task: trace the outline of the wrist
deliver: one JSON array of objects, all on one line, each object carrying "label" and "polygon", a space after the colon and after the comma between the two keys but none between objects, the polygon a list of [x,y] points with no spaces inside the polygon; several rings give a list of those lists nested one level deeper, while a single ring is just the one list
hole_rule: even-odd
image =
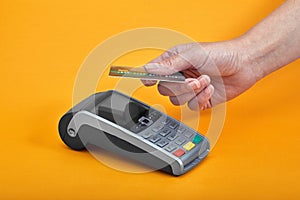
[{"label": "wrist", "polygon": [[258,80],[259,80],[282,67],[292,62],[300,57],[300,11],[299,13],[300,5],[300,1],[291,0],[286,2],[269,16],[250,30],[244,35],[237,39],[241,47],[241,54],[245,63],[243,64],[249,67],[256,75]]},{"label": "wrist", "polygon": [[[244,65],[251,69],[255,75],[257,81],[261,80],[263,78],[269,74],[265,71],[265,67],[270,65],[271,64],[275,64],[271,61],[272,59],[270,54],[274,51],[272,50],[275,48],[270,45],[263,44],[262,40],[260,39],[255,38],[255,34],[256,35],[260,35],[255,33],[253,38],[251,33],[247,33],[241,37],[241,46],[242,46],[241,50],[245,64]],[[257,41],[261,41],[262,42],[257,42]]]},{"label": "wrist", "polygon": [[247,34],[229,41],[232,49],[235,52],[236,56],[236,62],[235,60],[236,65],[240,67],[241,68],[245,68],[246,71],[248,71],[249,75],[255,78],[256,82],[260,80],[267,75],[263,68],[266,62],[264,58],[260,52],[260,47],[257,46],[252,44],[250,39]]},{"label": "wrist", "polygon": [[261,80],[263,78],[274,71],[282,67],[286,64],[284,60],[281,55],[285,50],[282,45],[282,41],[279,39],[269,38],[263,37],[263,33],[253,32],[249,31],[238,39],[240,48],[240,56],[242,61],[242,65],[249,68],[255,76],[257,81]]}]

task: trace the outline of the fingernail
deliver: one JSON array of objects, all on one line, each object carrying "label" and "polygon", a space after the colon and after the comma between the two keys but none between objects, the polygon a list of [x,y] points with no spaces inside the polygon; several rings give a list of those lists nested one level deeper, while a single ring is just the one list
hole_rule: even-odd
[{"label": "fingernail", "polygon": [[202,75],[199,80],[199,83],[200,81],[201,85],[205,85],[204,86],[209,84],[210,82],[210,77],[206,75]]},{"label": "fingernail", "polygon": [[144,85],[146,86],[150,86],[155,85],[157,81],[151,80],[143,79],[141,80]]},{"label": "fingernail", "polygon": [[158,67],[156,63],[149,63],[143,66],[145,70],[149,73],[150,71],[150,73],[156,70]]},{"label": "fingernail", "polygon": [[192,87],[193,90],[199,89],[201,85],[199,81],[196,79],[192,79],[194,80],[188,81],[190,83],[188,83],[190,87]]},{"label": "fingernail", "polygon": [[210,94],[211,92],[211,87],[209,86],[204,90],[205,94]]}]

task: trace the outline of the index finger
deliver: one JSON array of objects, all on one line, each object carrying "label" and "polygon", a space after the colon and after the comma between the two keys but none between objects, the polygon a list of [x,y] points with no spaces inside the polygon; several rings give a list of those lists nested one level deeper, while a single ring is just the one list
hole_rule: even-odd
[{"label": "index finger", "polygon": [[207,75],[203,75],[196,79],[194,78],[187,78],[185,82],[184,83],[164,82],[160,82],[158,86],[159,93],[165,96],[178,96],[184,94],[189,93],[196,90],[201,90],[208,86],[210,83],[210,79]]},{"label": "index finger", "polygon": [[189,68],[193,67],[190,62],[186,59],[185,53],[180,53],[182,54],[177,54],[169,58],[156,63],[149,63],[145,65],[144,66],[145,70],[150,73],[154,74],[163,75],[168,75],[173,74],[177,72],[185,70]]}]

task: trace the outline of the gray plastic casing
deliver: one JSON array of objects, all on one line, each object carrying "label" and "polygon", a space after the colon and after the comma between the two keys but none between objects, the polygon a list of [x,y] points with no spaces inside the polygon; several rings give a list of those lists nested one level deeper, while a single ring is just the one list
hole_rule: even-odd
[{"label": "gray plastic casing", "polygon": [[[80,139],[84,147],[90,144],[128,158],[132,159],[148,166],[156,170],[162,170],[177,176],[181,175],[189,171],[199,164],[207,155],[209,152],[210,148],[208,140],[203,136],[203,141],[198,145],[180,158],[142,137],[143,133],[147,131],[151,131],[153,127],[159,124],[167,118],[171,119],[190,131],[197,132],[182,123],[159,111],[152,108],[151,109],[160,113],[161,115],[156,121],[147,128],[138,133],[133,132],[96,114],[97,105],[105,98],[110,95],[115,94],[113,98],[118,98],[119,95],[142,105],[150,108],[149,106],[133,98],[119,92],[112,90],[104,92],[97,93],[85,99],[68,111],[65,116],[71,113],[72,117],[65,124],[60,122],[59,129],[62,140],[70,147],[77,150],[82,149],[67,141],[72,141],[75,139]],[[66,126],[65,130],[62,126]]]}]

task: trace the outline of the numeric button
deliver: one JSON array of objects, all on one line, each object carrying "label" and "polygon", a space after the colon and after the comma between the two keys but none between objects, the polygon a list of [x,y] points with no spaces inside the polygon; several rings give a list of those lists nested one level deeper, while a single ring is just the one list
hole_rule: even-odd
[{"label": "numeric button", "polygon": [[188,131],[187,130],[184,134],[185,137],[190,138],[194,135],[192,132]]},{"label": "numeric button", "polygon": [[171,130],[170,130],[167,128],[166,128],[162,130],[159,134],[164,137],[168,135],[170,132],[171,134]]},{"label": "numeric button", "polygon": [[173,140],[177,137],[177,134],[174,132],[173,132],[166,138],[172,141]]},{"label": "numeric button", "polygon": [[152,132],[144,132],[143,134],[142,132],[142,137],[144,137],[146,139],[150,137],[151,135],[152,137]]},{"label": "numeric button", "polygon": [[168,117],[166,120],[162,122],[162,123],[166,125],[167,124],[171,121]]},{"label": "numeric button", "polygon": [[152,143],[154,143],[160,140],[160,137],[157,135],[155,135],[153,136],[149,139]]},{"label": "numeric button", "polygon": [[175,140],[175,143],[179,145],[181,145],[187,140],[183,137],[179,137],[179,138]]},{"label": "numeric button", "polygon": [[182,133],[186,130],[185,129],[182,125],[180,126],[179,127],[177,130],[178,133]]},{"label": "numeric button", "polygon": [[166,150],[170,152],[176,149],[177,147],[178,146],[173,143],[170,143],[169,145],[165,147]]},{"label": "numeric button", "polygon": [[171,129],[175,129],[178,125],[175,121],[173,121],[168,125]]},{"label": "numeric button", "polygon": [[163,147],[167,145],[169,143],[165,140],[161,140],[156,143],[156,145],[160,146],[158,147]]},{"label": "numeric button", "polygon": [[160,124],[158,125],[152,129],[153,131],[157,133],[158,132],[165,126],[162,124]]}]

